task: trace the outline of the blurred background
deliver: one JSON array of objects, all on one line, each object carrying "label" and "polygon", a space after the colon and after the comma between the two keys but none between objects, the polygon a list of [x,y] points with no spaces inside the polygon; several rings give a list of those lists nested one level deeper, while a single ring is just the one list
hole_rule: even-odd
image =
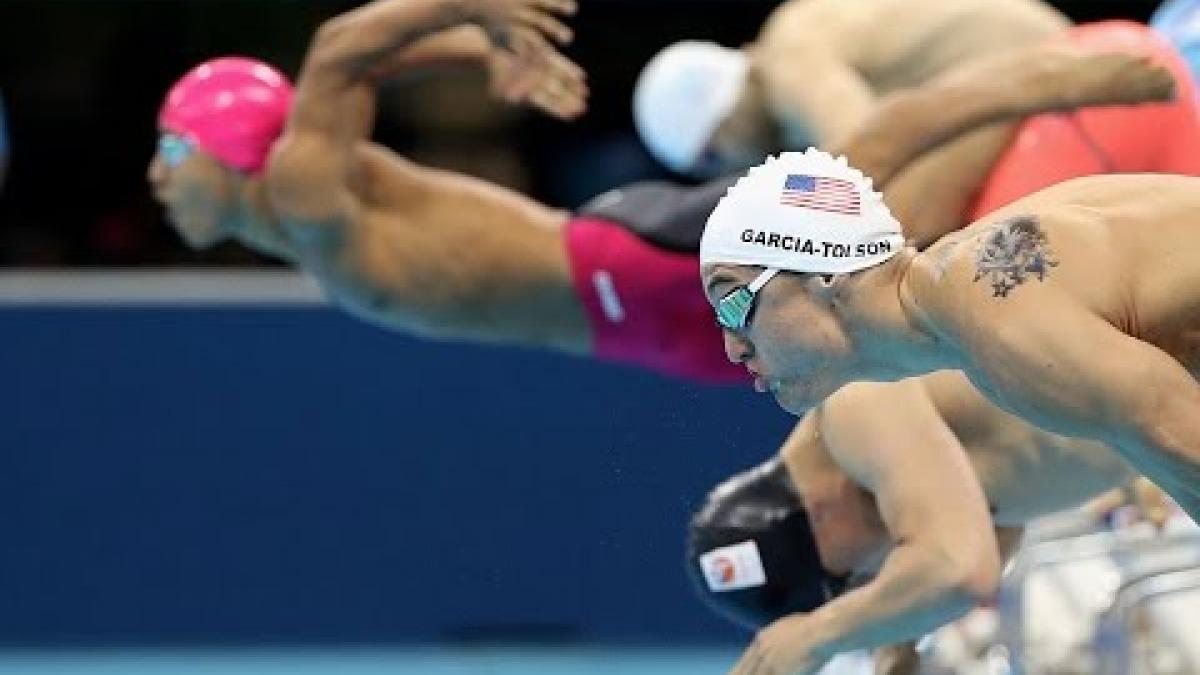
[{"label": "blurred background", "polygon": [[[294,76],[315,27],[324,19],[361,3],[306,0],[4,0],[0,5],[0,91],[7,108],[11,153],[9,179],[0,200],[0,264],[51,266],[214,264],[257,264],[266,262],[235,246],[198,254],[188,251],[164,224],[145,187],[144,174],[156,140],[155,115],[166,88],[193,64],[215,55],[241,53],[269,60]],[[549,204],[571,208],[613,186],[656,175],[660,171],[642,149],[633,130],[629,102],[633,84],[641,66],[663,46],[683,38],[712,39],[733,47],[750,41],[775,3],[756,0],[585,0],[573,24],[577,37],[566,53],[587,70],[592,93],[588,115],[568,125],[491,101],[481,73],[464,72],[458,77],[438,77],[397,86],[382,98],[376,138],[422,163],[465,171],[521,190]],[[1159,3],[1153,0],[1061,0],[1053,3],[1077,21],[1121,17],[1146,20]]]},{"label": "blurred background", "polygon": [[[0,89],[8,138],[8,173],[0,198],[0,433],[0,673],[101,672],[722,673],[747,635],[713,617],[692,595],[683,572],[682,541],[687,515],[716,481],[773,453],[793,419],[739,390],[698,388],[623,368],[522,351],[425,343],[371,328],[335,312],[274,262],[233,245],[193,253],[166,227],[145,186],[145,170],[156,141],[155,114],[166,87],[195,62],[236,52],[264,58],[294,75],[316,25],[357,3],[309,0],[0,0]],[[668,42],[705,37],[732,46],[750,41],[775,3],[755,0],[583,0],[568,55],[589,71],[590,113],[569,125],[490,101],[480,72],[402,83],[382,96],[376,138],[419,162],[479,175],[565,208],[634,179],[668,176],[642,149],[631,126],[629,99],[640,66]],[[1052,2],[1077,21],[1119,17],[1146,20],[1159,3],[1131,0]],[[38,281],[47,268],[80,268],[66,294]],[[190,669],[170,655],[214,649],[234,655]],[[238,650],[265,647],[291,649],[262,659]],[[326,649],[355,652],[354,660],[322,660]],[[195,274],[196,266],[227,267],[221,277]],[[373,649],[408,649],[402,662]]]}]

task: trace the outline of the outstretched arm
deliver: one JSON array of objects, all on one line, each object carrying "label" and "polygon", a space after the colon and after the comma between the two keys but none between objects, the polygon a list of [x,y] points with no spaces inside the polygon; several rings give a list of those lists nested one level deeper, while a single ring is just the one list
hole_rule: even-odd
[{"label": "outstretched arm", "polygon": [[984,494],[965,452],[915,379],[892,384],[858,383],[842,388],[819,411],[821,433],[835,461],[858,483],[873,494],[894,546],[875,578],[806,615],[787,617],[762,631],[735,673],[813,672],[835,653],[877,647],[917,638],[964,613],[994,592],[1000,573],[998,546]]},{"label": "outstretched arm", "polygon": [[1168,70],[1152,63],[1148,57],[1121,53],[1089,53],[1066,44],[1048,43],[1040,46],[973,60],[920,87],[896,93],[880,101],[864,122],[846,137],[827,146],[831,152],[845,154],[850,163],[875,180],[877,187],[884,185],[913,159],[960,134],[986,125],[1048,111],[1072,109],[1085,106],[1127,104],[1169,100],[1174,94],[1174,79]]},{"label": "outstretched arm", "polygon": [[353,186],[357,180],[356,145],[369,136],[372,127],[377,83],[405,62],[401,55],[420,41],[440,31],[470,24],[481,26],[492,43],[522,55],[554,51],[546,37],[569,39],[569,31],[553,15],[573,11],[573,0],[379,0],[329,20],[318,30],[298,79],[292,113],[268,167],[267,182],[273,209],[288,221],[323,223],[343,221],[355,207]]},{"label": "outstretched arm", "polygon": [[464,64],[485,66],[488,72],[491,92],[496,97],[510,104],[528,104],[550,115],[564,119],[575,118],[585,110],[588,91],[585,73],[579,66],[558,52],[551,50],[520,54],[493,45],[487,34],[480,26],[472,24],[446,30],[419,40],[377,70],[385,76],[436,71],[440,66]]}]

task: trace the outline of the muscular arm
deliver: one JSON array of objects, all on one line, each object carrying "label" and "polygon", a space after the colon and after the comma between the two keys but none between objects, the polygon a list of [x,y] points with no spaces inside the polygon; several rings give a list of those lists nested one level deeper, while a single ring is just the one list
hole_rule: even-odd
[{"label": "muscular arm", "polygon": [[[318,30],[298,80],[291,115],[268,168],[267,183],[274,210],[290,222],[345,222],[355,206],[354,188],[361,179],[356,161],[358,143],[368,137],[372,126],[377,81],[401,65],[471,54],[478,48],[478,36],[460,28],[470,24],[480,25],[493,45],[501,45],[524,57],[554,52],[546,36],[565,42],[571,33],[553,14],[573,12],[574,0],[379,0],[330,20]],[[429,41],[431,34],[456,27],[456,34]]]},{"label": "muscular arm", "polygon": [[880,101],[863,123],[847,136],[826,146],[831,152],[845,154],[850,162],[876,181],[877,186],[885,185],[900,169],[925,152],[974,128],[1041,112],[1093,105],[1127,104],[1167,100],[1174,94],[1174,81],[1168,71],[1149,62],[1145,57],[1115,53],[1091,54],[1057,43],[1004,53],[971,61],[918,88],[898,92]]},{"label": "muscular arm", "polygon": [[860,383],[845,387],[828,400],[821,411],[821,431],[836,462],[873,495],[895,545],[874,580],[834,600],[809,615],[807,625],[822,638],[829,653],[876,647],[918,637],[957,617],[993,594],[1001,573],[998,547],[984,494],[963,449],[915,379],[891,384]]},{"label": "muscular arm", "polygon": [[1200,513],[1200,384],[1178,361],[1156,347],[1126,334],[1087,307],[1065,286],[1066,265],[1080,284],[1080,265],[1095,265],[1097,270],[1107,270],[1102,251],[1086,252],[1087,243],[1050,239],[1045,225],[1034,215],[1015,215],[981,227],[973,241],[957,245],[944,279],[929,288],[930,303],[917,303],[935,309],[929,318],[959,349],[970,376],[990,398],[1041,427],[1061,434],[1095,439],[1112,445],[1136,468],[1173,496],[1194,520]]},{"label": "muscular arm", "polygon": [[893,214],[902,225],[907,242],[919,250],[924,249],[942,237],[965,226],[976,198],[1001,157],[1013,141],[1019,122],[1009,122],[989,126],[970,132],[923,155],[910,164],[889,181],[883,193],[885,201]]},{"label": "muscular arm", "polygon": [[466,22],[463,3],[456,0],[380,0],[326,21],[318,30],[298,78],[292,112],[281,140],[277,144],[266,176],[272,206],[280,217],[293,222],[329,222],[347,219],[355,207],[354,190],[357,144],[371,134],[376,98],[376,78],[381,67],[396,62],[399,53],[430,34]]},{"label": "muscular arm", "polygon": [[429,65],[434,66],[453,63],[481,63],[493,49],[484,30],[476,25],[463,25],[436,33],[413,42],[411,46],[398,52],[395,58],[387,60],[377,71],[378,76],[382,76],[416,67]]},{"label": "muscular arm", "polygon": [[[921,660],[914,640],[878,648],[873,652],[874,671],[875,675],[918,675],[921,671]],[[1023,534],[1023,527],[1001,527],[997,526],[995,530],[1001,560],[1005,565],[1019,548]]]}]

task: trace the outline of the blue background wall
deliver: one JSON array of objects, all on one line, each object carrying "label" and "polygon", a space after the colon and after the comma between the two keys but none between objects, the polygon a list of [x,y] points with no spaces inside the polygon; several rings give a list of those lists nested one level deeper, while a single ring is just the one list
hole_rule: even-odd
[{"label": "blue background wall", "polygon": [[325,308],[8,308],[0,311],[0,531],[0,645],[298,642],[398,642],[449,639],[557,639],[626,642],[737,640],[744,636],[714,618],[692,597],[681,566],[686,515],[716,481],[773,453],[793,421],[768,400],[745,391],[686,385],[634,370],[526,351],[421,343],[366,326]]}]

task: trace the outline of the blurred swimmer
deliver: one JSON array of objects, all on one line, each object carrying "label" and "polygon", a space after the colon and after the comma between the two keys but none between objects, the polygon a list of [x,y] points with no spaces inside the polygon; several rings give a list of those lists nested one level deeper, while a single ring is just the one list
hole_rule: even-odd
[{"label": "blurred swimmer", "polygon": [[[739,675],[813,673],[835,654],[852,650],[873,649],[918,638],[992,598],[999,584],[1002,560],[1015,547],[1024,524],[1035,517],[1077,506],[1113,487],[1129,484],[1136,474],[1106,445],[1047,433],[992,405],[958,371],[944,371],[893,383],[856,383],[846,386],[804,416],[775,459],[725,481],[713,491],[691,521],[688,545],[689,572],[701,596],[720,613],[760,633],[733,672]],[[883,658],[897,659],[897,650],[884,650]]]},{"label": "blurred swimmer", "polygon": [[916,86],[973,59],[1035,44],[1068,28],[1069,20],[1048,5],[1036,0],[789,0],[775,9],[765,22],[754,44],[738,50],[703,41],[682,41],[665,48],[645,66],[634,91],[634,120],[644,143],[662,163],[677,172],[706,178],[743,170],[770,153],[811,146],[826,147],[857,127],[880,98],[900,89]]},{"label": "blurred swimmer", "polygon": [[[333,18],[317,32],[294,92],[281,74],[265,64],[241,58],[216,59],[193,69],[169,91],[160,113],[161,141],[148,173],[156,195],[187,242],[198,249],[229,238],[289,261],[314,276],[333,300],[359,315],[386,326],[438,338],[522,344],[641,366],[659,372],[703,382],[744,381],[745,374],[722,357],[719,332],[697,284],[696,247],[703,222],[729,183],[686,189],[660,184],[635,186],[602,196],[573,215],[471,177],[418,166],[370,141],[376,89],[385,78],[410,67],[449,59],[500,62],[509,68],[497,82],[503,96],[567,118],[581,110],[585,88],[582,72],[553,49],[547,39],[566,40],[571,34],[555,17],[574,10],[570,0],[382,0]],[[1034,48],[1022,54],[992,61],[983,59],[876,108],[865,126],[838,148],[880,176],[889,175],[919,152],[973,125],[1042,110],[1092,104],[1160,100],[1171,93],[1171,76],[1142,58]],[[913,186],[909,195],[928,194],[928,186]],[[946,170],[955,174],[954,156],[946,157]]]}]

